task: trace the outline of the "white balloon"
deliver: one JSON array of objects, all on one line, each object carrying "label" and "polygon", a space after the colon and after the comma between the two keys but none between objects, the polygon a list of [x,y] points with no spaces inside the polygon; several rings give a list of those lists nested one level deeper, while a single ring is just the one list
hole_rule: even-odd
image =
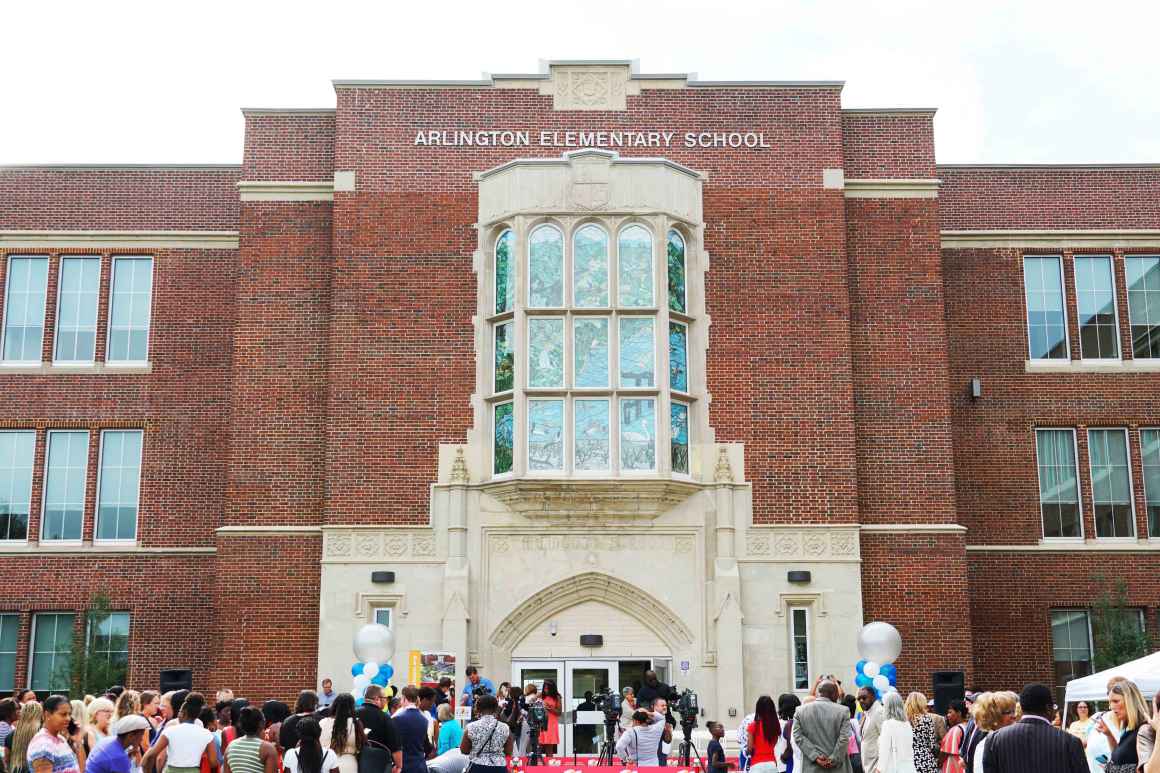
[{"label": "white balloon", "polygon": [[371,661],[364,664],[362,675],[371,680],[377,675],[380,669],[378,663]]},{"label": "white balloon", "polygon": [[873,678],[873,687],[880,692],[885,692],[890,687],[889,680],[886,676],[879,674]]},{"label": "white balloon", "polygon": [[858,636],[858,650],[862,658],[867,661],[871,661],[879,665],[893,663],[901,653],[902,645],[902,639],[897,629],[893,625],[883,622],[871,622],[863,627]]},{"label": "white balloon", "polygon": [[368,624],[361,627],[354,636],[353,648],[356,659],[365,663],[382,663],[389,662],[395,651],[395,641],[392,631],[384,625],[378,624]]},{"label": "white balloon", "polygon": [[354,676],[353,685],[355,690],[361,692],[370,684],[370,679],[365,674],[361,674],[355,677]]},{"label": "white balloon", "polygon": [[[878,676],[880,672],[880,668],[879,664],[873,661],[868,661],[864,664],[863,673],[867,676],[873,679],[873,678]],[[363,673],[366,673],[365,668]]]}]

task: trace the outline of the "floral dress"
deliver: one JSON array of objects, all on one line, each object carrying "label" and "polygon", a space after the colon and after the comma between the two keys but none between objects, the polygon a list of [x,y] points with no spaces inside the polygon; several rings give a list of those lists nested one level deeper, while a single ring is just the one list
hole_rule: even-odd
[{"label": "floral dress", "polygon": [[939,773],[937,761],[934,751],[936,747],[936,738],[933,718],[928,714],[923,714],[913,725],[913,742],[914,766],[917,773]]}]

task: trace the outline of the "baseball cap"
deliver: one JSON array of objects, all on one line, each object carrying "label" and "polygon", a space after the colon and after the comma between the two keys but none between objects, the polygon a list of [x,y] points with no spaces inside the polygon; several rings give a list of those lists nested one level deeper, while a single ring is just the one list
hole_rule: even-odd
[{"label": "baseball cap", "polygon": [[139,714],[132,714],[119,718],[115,724],[114,731],[117,736],[128,734],[137,731],[150,729],[150,723],[145,717]]}]

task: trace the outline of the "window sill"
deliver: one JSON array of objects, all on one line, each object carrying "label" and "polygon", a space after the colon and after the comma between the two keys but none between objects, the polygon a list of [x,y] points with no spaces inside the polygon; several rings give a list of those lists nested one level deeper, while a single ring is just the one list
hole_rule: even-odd
[{"label": "window sill", "polygon": [[480,490],[498,500],[514,512],[528,518],[571,521],[588,518],[605,521],[620,520],[652,520],[683,502],[703,487],[690,481],[656,477],[584,478],[578,479],[538,478],[514,478],[492,481],[481,485]]},{"label": "window sill", "polygon": [[112,373],[125,374],[146,374],[151,373],[153,369],[151,363],[132,363],[120,364],[96,362],[92,363],[26,363],[0,364],[0,375],[7,374],[42,375],[87,375]]},{"label": "window sill", "polygon": [[1160,359],[1133,359],[1129,360],[1061,360],[1057,361],[1031,360],[1025,361],[1025,373],[1094,373],[1121,374],[1135,372],[1160,372]]}]

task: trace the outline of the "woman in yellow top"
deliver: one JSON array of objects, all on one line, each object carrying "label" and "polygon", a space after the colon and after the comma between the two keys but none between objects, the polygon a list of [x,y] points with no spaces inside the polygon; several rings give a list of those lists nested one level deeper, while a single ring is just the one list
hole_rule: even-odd
[{"label": "woman in yellow top", "polygon": [[1081,701],[1076,704],[1076,711],[1077,719],[1072,722],[1068,727],[1068,732],[1080,739],[1081,743],[1086,746],[1086,742],[1087,736],[1092,724],[1090,705],[1085,701]]}]

